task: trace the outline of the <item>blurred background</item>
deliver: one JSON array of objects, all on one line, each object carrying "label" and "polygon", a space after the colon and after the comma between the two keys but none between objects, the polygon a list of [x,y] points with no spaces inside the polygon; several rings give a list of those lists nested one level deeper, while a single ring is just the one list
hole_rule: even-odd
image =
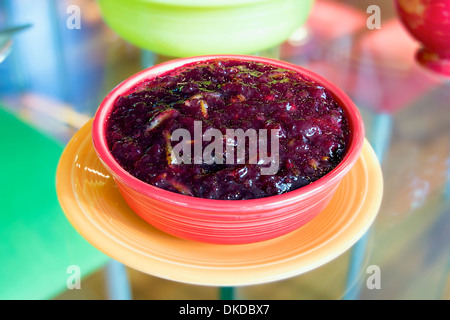
[{"label": "blurred background", "polygon": [[[355,101],[364,118],[368,139],[374,148],[382,166],[385,186],[383,202],[378,217],[369,232],[348,252],[321,267],[302,275],[272,283],[235,288],[228,292],[239,299],[450,299],[450,79],[424,69],[415,62],[414,55],[420,43],[410,36],[398,19],[392,1],[339,0],[316,0],[306,21],[278,45],[256,52],[300,65],[326,77],[339,86]],[[123,80],[154,63],[172,58],[132,44],[113,31],[103,18],[97,0],[0,0],[0,132],[1,157],[0,250],[0,299],[112,299],[111,276],[122,277],[121,298],[144,299],[219,299],[224,293],[224,289],[183,284],[158,278],[117,264],[85,241],[66,220],[57,200],[55,188],[55,173],[59,158],[67,142],[95,113],[100,102],[107,93]],[[67,265],[78,264],[84,271],[80,289],[67,289]],[[367,266],[378,265],[381,271],[381,289],[371,289],[366,286]],[[373,13],[366,10],[375,3],[380,9],[380,28],[370,28],[368,22]]]}]

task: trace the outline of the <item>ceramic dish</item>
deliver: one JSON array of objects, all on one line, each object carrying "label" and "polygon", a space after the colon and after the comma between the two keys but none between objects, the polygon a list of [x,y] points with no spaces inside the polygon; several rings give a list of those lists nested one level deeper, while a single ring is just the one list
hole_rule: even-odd
[{"label": "ceramic dish", "polygon": [[183,57],[204,54],[216,54],[220,53],[239,54],[250,54],[271,48],[283,42],[300,26],[307,20],[314,0],[245,0],[241,1],[209,0],[173,0],[169,1],[153,0],[99,0],[99,5],[102,16],[108,25],[123,38],[137,46],[164,55],[174,57]]},{"label": "ceramic dish", "polygon": [[123,199],[114,181],[97,156],[92,145],[91,131],[92,123],[88,122],[69,142],[60,159],[56,179],[57,194],[65,215],[77,231],[95,247],[111,257],[132,268],[151,275],[180,282],[202,285],[221,286],[234,286],[256,284],[279,280],[298,275],[318,267],[342,254],[363,236],[375,219],[381,203],[383,188],[382,174],[378,160],[369,143],[365,141],[361,156],[339,186],[333,198],[326,208],[310,223],[284,236],[256,243],[239,245],[219,245],[186,240],[172,236],[151,226],[132,211]]},{"label": "ceramic dish", "polygon": [[422,44],[416,53],[416,58],[419,63],[425,67],[449,78],[450,75],[450,0],[418,0],[414,1],[406,0],[395,0],[394,4],[400,20],[411,35]]},{"label": "ceramic dish", "polygon": [[[240,244],[261,241],[284,235],[308,223],[327,205],[341,181],[358,159],[364,142],[364,127],[362,118],[358,110],[349,97],[336,86],[313,72],[292,64],[267,58],[237,55],[210,55],[178,59],[149,68],[131,77],[123,82],[107,95],[98,108],[93,124],[93,143],[98,156],[115,180],[124,199],[135,212],[152,225],[168,233],[186,239],[219,244]],[[139,180],[123,169],[113,156],[108,146],[106,135],[106,124],[117,98],[130,93],[136,85],[184,65],[199,62],[230,58],[269,64],[296,72],[307,77],[328,90],[343,110],[349,126],[349,135],[345,153],[340,163],[323,177],[301,188],[281,194],[257,199],[243,200],[216,200],[194,197],[164,190]]]}]

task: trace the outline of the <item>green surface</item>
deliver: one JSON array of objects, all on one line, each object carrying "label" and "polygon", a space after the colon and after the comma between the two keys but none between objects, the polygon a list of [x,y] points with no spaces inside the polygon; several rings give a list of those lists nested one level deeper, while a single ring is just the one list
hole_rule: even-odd
[{"label": "green surface", "polygon": [[0,186],[1,197],[0,206],[0,299],[50,299],[67,288],[67,278],[73,274],[66,272],[69,265],[78,265],[81,276],[81,289],[83,285],[83,277],[103,266],[109,259],[80,236],[70,224],[61,210],[56,194],[55,179],[57,165],[64,145],[44,135],[6,111],[0,106],[1,181]]}]

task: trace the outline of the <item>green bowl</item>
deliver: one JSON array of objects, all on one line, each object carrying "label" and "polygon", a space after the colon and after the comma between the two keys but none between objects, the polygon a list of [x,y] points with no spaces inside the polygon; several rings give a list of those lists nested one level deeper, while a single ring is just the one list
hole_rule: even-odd
[{"label": "green bowl", "polygon": [[309,14],[314,0],[140,0],[98,0],[102,15],[108,26],[127,41],[141,48],[163,55],[175,57],[183,57],[210,54],[250,54],[274,47],[286,40],[293,32],[305,22]]}]

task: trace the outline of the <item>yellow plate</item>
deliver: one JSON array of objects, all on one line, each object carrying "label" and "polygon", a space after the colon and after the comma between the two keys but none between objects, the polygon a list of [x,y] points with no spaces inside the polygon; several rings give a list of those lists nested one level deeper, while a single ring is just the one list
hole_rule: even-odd
[{"label": "yellow plate", "polygon": [[102,165],[93,148],[91,137],[91,120],[70,141],[61,157],[57,172],[57,191],[59,200],[67,218],[78,232],[96,248],[125,265],[150,275],[185,283],[216,286],[235,286],[265,283],[298,275],[323,265],[348,250],[367,230],[375,219],[381,203],[383,188],[382,174],[377,158],[368,142],[365,142],[360,159],[342,182],[331,202],[324,211],[308,224],[293,232],[278,238],[257,243],[241,245],[215,245],[183,240],[167,234],[156,229],[137,216],[122,199],[113,179]]}]

